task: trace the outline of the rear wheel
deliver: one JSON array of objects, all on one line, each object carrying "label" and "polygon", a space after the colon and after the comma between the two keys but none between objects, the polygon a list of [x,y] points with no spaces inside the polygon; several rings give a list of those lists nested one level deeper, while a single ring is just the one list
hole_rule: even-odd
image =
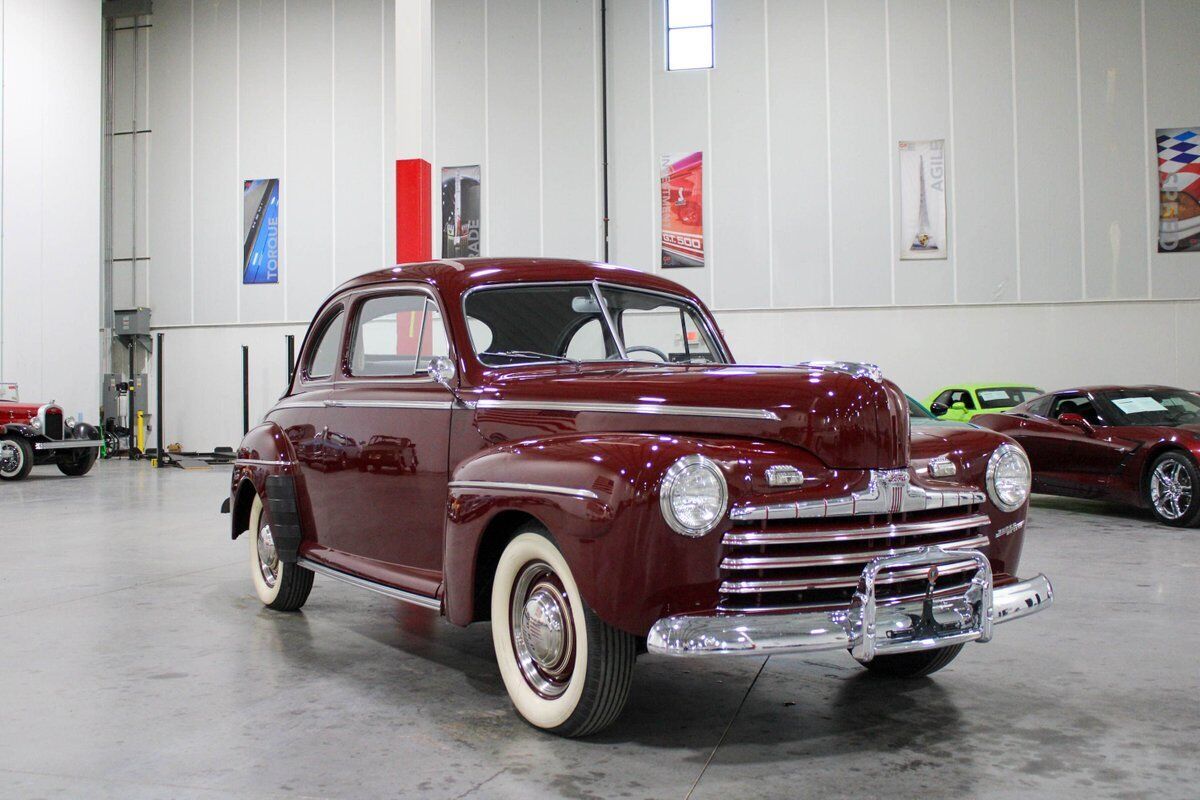
[{"label": "rear wheel", "polygon": [[593,734],[608,726],[620,715],[628,698],[636,652],[636,637],[605,624],[583,601],[565,558],[539,525],[525,526],[503,551],[495,572],[491,605],[493,642],[501,675],[516,711],[531,725],[562,736],[577,737]]},{"label": "rear wheel", "polygon": [[99,450],[91,447],[70,456],[61,456],[56,463],[60,471],[66,476],[82,476],[89,472],[96,462]]},{"label": "rear wheel", "polygon": [[1159,456],[1152,465],[1146,488],[1148,504],[1158,521],[1174,527],[1191,527],[1200,525],[1200,474],[1195,463],[1184,453],[1172,451]]},{"label": "rear wheel", "polygon": [[267,607],[281,611],[295,611],[303,606],[312,589],[314,573],[293,563],[280,562],[268,520],[263,512],[264,508],[260,497],[256,495],[251,509],[249,529],[243,533],[249,541],[250,564],[252,580],[258,597]]},{"label": "rear wheel", "polygon": [[962,651],[963,645],[959,644],[939,649],[878,656],[867,662],[862,662],[864,667],[873,672],[891,677],[912,678],[927,676],[947,666]]},{"label": "rear wheel", "polygon": [[12,435],[0,436],[0,480],[11,481],[16,481],[27,477],[33,466],[33,451],[31,445],[23,437]]}]

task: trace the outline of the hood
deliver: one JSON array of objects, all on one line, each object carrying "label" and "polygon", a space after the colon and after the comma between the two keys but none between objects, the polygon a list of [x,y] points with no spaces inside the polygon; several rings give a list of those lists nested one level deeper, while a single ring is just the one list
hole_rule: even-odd
[{"label": "hood", "polygon": [[37,404],[4,401],[0,403],[0,424],[13,423],[25,423],[37,416],[41,406]]},{"label": "hood", "polygon": [[596,369],[589,365],[579,369],[530,370],[497,375],[478,396],[475,424],[488,441],[498,442],[538,435],[592,431],[669,433],[752,438],[781,442],[808,450],[831,469],[899,468],[907,465],[909,454],[909,418],[906,398],[894,384],[820,367],[726,366],[647,366]]}]

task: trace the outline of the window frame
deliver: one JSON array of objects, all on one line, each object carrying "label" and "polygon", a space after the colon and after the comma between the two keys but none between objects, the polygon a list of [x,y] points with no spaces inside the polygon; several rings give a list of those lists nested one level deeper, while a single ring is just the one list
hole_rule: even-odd
[{"label": "window frame", "polygon": [[[447,357],[457,364],[456,354],[445,311],[436,292],[427,286],[419,284],[391,284],[384,286],[367,287],[350,295],[349,311],[345,336],[341,382],[360,382],[373,384],[386,383],[399,383],[407,385],[415,383],[437,383],[426,372],[419,370],[410,375],[357,375],[352,372],[351,357],[358,333],[362,310],[366,303],[375,298],[397,295],[423,295],[428,302],[432,302],[441,318],[441,323],[448,346]],[[418,359],[420,347],[418,342]]]},{"label": "window frame", "polygon": [[[689,72],[715,69],[715,0],[708,0],[710,9],[708,25],[690,25],[670,26],[670,7],[672,0],[663,0],[664,45],[664,67],[666,72]],[[708,66],[671,68],[671,48],[671,32],[675,30],[691,30],[705,28],[710,30],[710,62]]]},{"label": "window frame", "polygon": [[[318,324],[312,327],[317,331],[311,347],[306,344],[302,351],[304,356],[296,375],[302,386],[330,383],[338,378],[339,368],[344,359],[345,347],[345,333],[347,304],[344,299],[340,299],[335,303],[330,305],[318,319]],[[322,344],[340,316],[341,320],[340,329],[337,333],[337,347],[333,368],[328,375],[314,376],[311,373],[312,364]]]}]

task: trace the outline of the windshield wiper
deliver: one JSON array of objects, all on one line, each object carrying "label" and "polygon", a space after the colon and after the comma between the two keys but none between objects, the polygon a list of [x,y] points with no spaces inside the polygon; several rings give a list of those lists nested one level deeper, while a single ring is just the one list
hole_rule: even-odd
[{"label": "windshield wiper", "polygon": [[528,357],[578,365],[580,361],[568,357],[528,350],[505,350],[503,351],[484,351],[479,354],[481,356],[490,356],[503,358],[512,356],[519,357]]}]

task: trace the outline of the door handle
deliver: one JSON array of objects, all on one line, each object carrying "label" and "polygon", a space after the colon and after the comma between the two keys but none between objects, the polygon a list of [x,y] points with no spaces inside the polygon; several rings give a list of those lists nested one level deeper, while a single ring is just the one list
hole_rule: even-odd
[{"label": "door handle", "polygon": [[323,405],[328,408],[343,408],[345,407],[343,403],[333,400],[324,400]]}]

